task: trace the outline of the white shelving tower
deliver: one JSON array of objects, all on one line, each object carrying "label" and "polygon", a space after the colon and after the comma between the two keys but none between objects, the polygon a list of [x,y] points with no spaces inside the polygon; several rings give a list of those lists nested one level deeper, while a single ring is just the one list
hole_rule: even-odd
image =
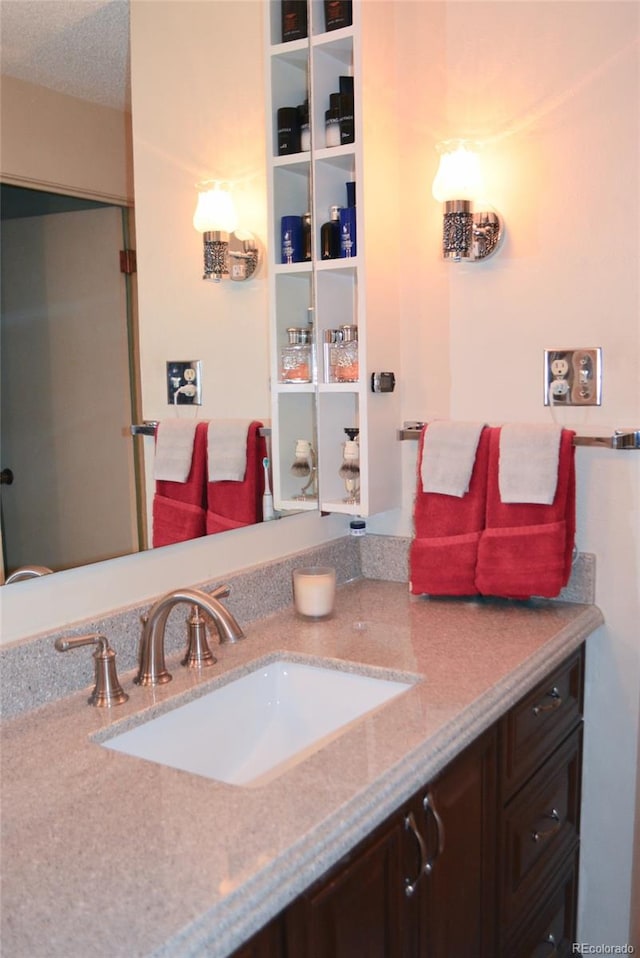
[{"label": "white shelving tower", "polygon": [[[269,187],[271,380],[272,386],[272,453],[275,509],[281,510],[312,509],[365,517],[400,505],[400,453],[396,436],[400,416],[398,385],[394,393],[372,393],[372,373],[391,370],[399,380],[398,214],[396,165],[397,147],[395,107],[379,64],[388,51],[391,5],[353,1],[353,26],[325,32],[323,0],[311,0],[308,12],[309,38],[281,44],[281,8],[279,0],[271,0],[267,28],[267,84]],[[278,382],[280,349],[287,343],[286,327],[306,325],[309,308],[313,309],[317,372],[313,384],[287,384]],[[320,260],[320,231],[332,205],[347,206],[346,182],[356,183],[357,227],[357,257],[345,259]],[[360,377],[358,383],[326,383],[322,345],[324,331],[347,323],[358,325]],[[339,90],[339,76],[354,77],[355,143],[333,147],[325,147],[325,112],[329,107],[329,95]],[[278,108],[298,105],[309,99],[311,152],[277,157],[276,118]],[[312,262],[281,265],[280,217],[312,212]],[[301,501],[296,496],[304,483],[290,473],[297,439],[309,439],[317,451],[318,497]],[[347,503],[345,484],[339,475],[346,427],[359,429],[360,457],[360,502]]]}]

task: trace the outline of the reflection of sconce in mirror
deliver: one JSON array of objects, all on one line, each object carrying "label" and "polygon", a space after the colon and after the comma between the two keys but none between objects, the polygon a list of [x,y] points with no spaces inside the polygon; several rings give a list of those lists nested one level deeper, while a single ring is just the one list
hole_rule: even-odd
[{"label": "reflection of sconce in mirror", "polygon": [[482,261],[496,252],[503,233],[503,224],[498,214],[492,209],[473,212],[473,202],[482,198],[483,185],[479,161],[477,144],[463,140],[449,140],[437,145],[437,149],[440,154],[440,163],[432,188],[434,198],[444,204],[443,225],[443,255],[445,259],[456,261]]},{"label": "reflection of sconce in mirror", "polygon": [[203,234],[204,270],[203,279],[218,282],[226,275],[233,281],[244,281],[253,277],[259,262],[259,254],[255,239],[250,232],[236,230],[237,218],[231,193],[218,182],[207,181],[198,185],[198,200],[193,219],[194,228]]},{"label": "reflection of sconce in mirror", "polygon": [[293,498],[299,500],[304,500],[315,499],[317,495],[315,483],[316,483],[316,457],[315,452],[309,440],[297,439],[295,445],[294,461],[290,470],[291,474],[299,478],[307,480],[300,493]]}]

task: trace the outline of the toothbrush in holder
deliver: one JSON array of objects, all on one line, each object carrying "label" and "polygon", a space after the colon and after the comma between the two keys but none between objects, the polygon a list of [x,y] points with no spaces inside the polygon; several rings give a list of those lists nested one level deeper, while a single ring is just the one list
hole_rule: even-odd
[{"label": "toothbrush in holder", "polygon": [[275,515],[273,502],[273,498],[270,486],[269,469],[270,465],[270,461],[268,457],[264,457],[262,461],[264,472],[264,492],[262,502],[263,521],[267,521],[275,519]]}]

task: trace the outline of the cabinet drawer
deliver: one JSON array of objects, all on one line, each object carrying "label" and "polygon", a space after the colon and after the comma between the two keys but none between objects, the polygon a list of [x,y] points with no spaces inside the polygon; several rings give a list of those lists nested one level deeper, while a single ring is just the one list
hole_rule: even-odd
[{"label": "cabinet drawer", "polygon": [[583,697],[584,646],[512,708],[500,723],[501,747],[501,793],[504,802],[529,778],[546,758],[578,723],[582,718]]},{"label": "cabinet drawer", "polygon": [[504,808],[501,841],[503,876],[501,915],[503,927],[510,929],[519,924],[533,902],[540,901],[546,897],[546,891],[556,879],[560,863],[577,847],[579,829],[582,728],[580,725],[561,745],[518,795]]},{"label": "cabinet drawer", "polygon": [[571,953],[572,944],[576,937],[576,917],[578,862],[578,853],[574,852],[562,868],[559,879],[540,909],[526,919],[517,934],[503,944],[501,951],[502,958],[563,958]]}]

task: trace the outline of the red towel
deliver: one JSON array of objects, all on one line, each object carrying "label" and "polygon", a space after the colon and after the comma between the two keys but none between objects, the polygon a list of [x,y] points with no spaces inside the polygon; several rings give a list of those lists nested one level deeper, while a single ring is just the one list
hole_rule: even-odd
[{"label": "red towel", "polygon": [[227,480],[207,483],[206,535],[221,532],[256,523],[262,521],[262,498],[264,491],[264,472],[262,462],[267,453],[265,438],[258,433],[264,424],[254,420],[248,428],[247,439],[247,462],[245,476],[242,481]]},{"label": "red towel", "polygon": [[505,504],[501,502],[498,481],[500,427],[490,429],[486,525],[479,544],[476,586],[481,594],[523,599],[533,596],[555,597],[567,583],[570,576],[575,533],[575,451],[573,443],[574,431],[562,429],[559,452],[558,481],[554,500],[551,505],[529,504]]},{"label": "red towel", "polygon": [[436,493],[425,493],[422,489],[420,469],[426,426],[423,431],[419,442],[416,497],[414,507],[414,522],[415,536],[411,544],[409,555],[410,591],[414,594],[453,595],[471,595],[477,593],[475,581],[477,550],[485,520],[486,490],[486,478],[488,463],[488,428],[484,428],[480,436],[468,492],[462,498]]},{"label": "red towel", "polygon": [[207,434],[207,421],[197,423],[194,439],[193,456],[189,475],[185,483],[163,480],[156,481],[153,503],[153,518],[152,543],[154,548],[205,536],[205,498]]}]

